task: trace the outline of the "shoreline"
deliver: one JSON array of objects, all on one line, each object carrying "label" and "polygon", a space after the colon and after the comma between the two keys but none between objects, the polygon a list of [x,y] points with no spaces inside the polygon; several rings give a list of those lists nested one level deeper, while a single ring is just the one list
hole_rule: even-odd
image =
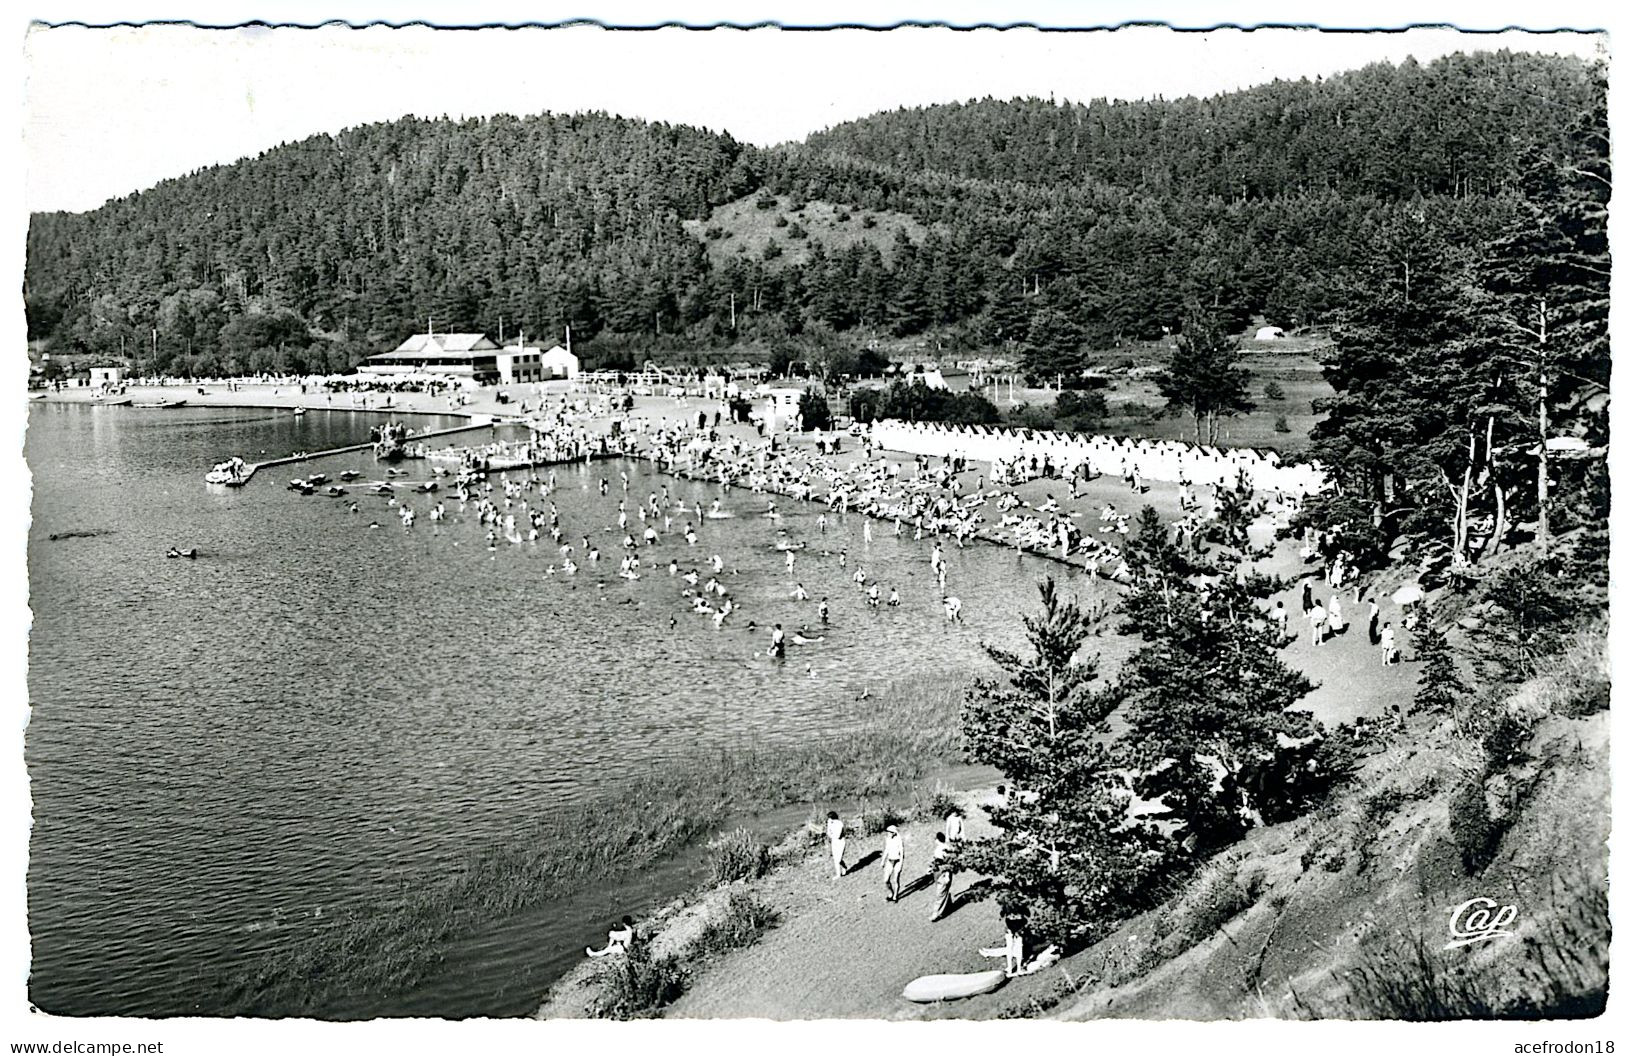
[{"label": "shoreline", "polygon": [[[606,793],[476,848],[448,876],[400,901],[381,893],[347,906],[325,930],[307,932],[236,971],[216,991],[219,1015],[313,1015],[346,1019],[411,1016],[412,996],[433,989],[445,968],[442,954],[475,937],[515,926],[579,895],[636,887],[637,878],[668,864],[678,865],[684,888],[657,892],[648,901],[662,906],[693,884],[681,861],[733,826],[766,816],[769,825],[803,809],[809,817],[833,804],[873,804],[927,794],[947,774],[964,774],[956,716],[969,673],[929,685],[893,684],[861,709],[851,709],[852,726],[813,741],[752,750],[715,752],[637,775]],[[571,939],[552,956],[531,956],[526,977],[549,976],[548,966],[580,955]],[[513,1016],[525,1017],[563,973],[535,987]],[[597,919],[569,922],[562,929],[596,939]],[[474,1008],[463,1015],[491,1015]]]}]

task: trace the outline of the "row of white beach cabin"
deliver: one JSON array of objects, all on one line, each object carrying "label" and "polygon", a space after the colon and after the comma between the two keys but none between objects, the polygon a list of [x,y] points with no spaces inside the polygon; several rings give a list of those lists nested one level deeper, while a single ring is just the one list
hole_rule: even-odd
[{"label": "row of white beach cabin", "polygon": [[1283,465],[1276,452],[1242,448],[1218,448],[1175,441],[1118,438],[988,426],[967,426],[885,420],[874,423],[871,436],[876,445],[887,450],[940,457],[955,455],[979,462],[1043,459],[1047,455],[1063,474],[1086,462],[1094,473],[1116,475],[1136,471],[1143,480],[1234,486],[1243,475],[1260,491],[1299,497],[1320,492],[1327,486],[1324,471],[1315,464]]}]

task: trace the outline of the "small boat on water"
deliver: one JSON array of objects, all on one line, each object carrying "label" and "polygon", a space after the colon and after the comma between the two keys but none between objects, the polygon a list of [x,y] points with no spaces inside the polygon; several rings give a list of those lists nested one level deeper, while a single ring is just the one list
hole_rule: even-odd
[{"label": "small boat on water", "polygon": [[339,473],[339,479],[346,482],[355,480],[361,475],[359,471],[351,470],[344,470]]},{"label": "small boat on water", "polygon": [[316,489],[314,485],[303,479],[296,479],[289,482],[288,489],[304,495],[309,495],[314,493]]},{"label": "small boat on water", "polygon": [[165,397],[158,397],[157,399],[138,402],[129,402],[132,407],[143,409],[171,409],[186,406],[186,400],[170,400]]},{"label": "small boat on water", "polygon": [[126,396],[105,398],[93,397],[92,402],[92,406],[104,406],[108,407],[117,406],[127,406],[133,404],[133,397]]},{"label": "small boat on water", "polygon": [[313,485],[321,485],[326,483],[329,479],[326,474],[319,473],[310,475],[305,478],[306,482]]},{"label": "small boat on water", "polygon": [[296,407],[293,412],[294,416],[301,416],[306,413],[306,409],[302,407]]},{"label": "small boat on water", "polygon": [[347,490],[342,487],[334,485],[327,488],[325,494],[330,497],[340,497],[347,494]]}]

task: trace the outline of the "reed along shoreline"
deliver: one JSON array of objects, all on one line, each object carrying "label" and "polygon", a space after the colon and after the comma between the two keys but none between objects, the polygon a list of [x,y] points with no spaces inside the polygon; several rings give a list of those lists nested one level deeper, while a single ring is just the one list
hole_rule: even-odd
[{"label": "reed along shoreline", "polygon": [[[825,737],[799,743],[712,752],[645,772],[592,801],[560,807],[533,827],[471,852],[455,873],[425,886],[404,887],[393,897],[378,896],[343,909],[320,926],[306,930],[227,977],[193,1014],[362,1018],[403,1014],[394,1000],[432,977],[443,961],[445,947],[458,936],[588,887],[630,877],[757,812],[806,804],[810,811],[828,803],[881,800],[903,795],[928,776],[963,760],[957,717],[967,677],[893,685],[868,700],[835,705],[844,728]],[[484,1009],[468,1009],[467,1015],[490,1014]]]}]

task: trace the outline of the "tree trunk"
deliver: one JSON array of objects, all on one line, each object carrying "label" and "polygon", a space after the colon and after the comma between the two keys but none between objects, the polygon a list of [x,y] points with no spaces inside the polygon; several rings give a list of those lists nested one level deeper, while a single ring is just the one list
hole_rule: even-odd
[{"label": "tree trunk", "polygon": [[1466,554],[1468,523],[1468,511],[1472,488],[1472,478],[1473,464],[1476,459],[1476,436],[1470,435],[1467,464],[1460,489],[1449,488],[1456,496],[1456,511],[1454,521],[1452,556],[1452,567],[1459,567],[1467,563]]},{"label": "tree trunk", "polygon": [[1506,524],[1506,514],[1505,491],[1502,485],[1497,482],[1493,484],[1496,507],[1494,526],[1491,536],[1481,556],[1486,557],[1492,556],[1497,553],[1504,537]]},{"label": "tree trunk", "polygon": [[1543,556],[1547,553],[1549,545],[1549,489],[1547,444],[1548,418],[1548,380],[1546,366],[1546,302],[1543,297],[1539,305],[1538,335],[1539,387],[1538,425],[1539,439],[1537,474],[1537,531],[1536,540],[1539,553]]}]

